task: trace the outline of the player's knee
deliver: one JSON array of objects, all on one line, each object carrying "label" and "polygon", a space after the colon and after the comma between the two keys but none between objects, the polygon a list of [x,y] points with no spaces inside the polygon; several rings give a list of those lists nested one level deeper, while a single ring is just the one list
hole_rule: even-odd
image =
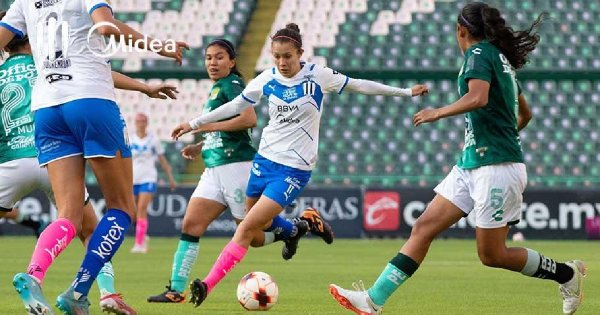
[{"label": "player's knee", "polygon": [[197,236],[202,236],[205,232],[206,231],[207,225],[201,222],[194,221],[192,220],[186,220],[185,217],[182,223],[182,232],[186,234]]},{"label": "player's knee", "polygon": [[485,251],[479,251],[478,253],[480,260],[481,261],[483,265],[494,268],[502,268],[504,265],[504,255],[501,254],[497,251],[487,251],[483,250]]},{"label": "player's knee", "polygon": [[434,233],[432,233],[430,226],[426,221],[418,219],[415,223],[412,229],[411,233],[411,237],[417,237],[426,240],[433,240],[435,237]]}]

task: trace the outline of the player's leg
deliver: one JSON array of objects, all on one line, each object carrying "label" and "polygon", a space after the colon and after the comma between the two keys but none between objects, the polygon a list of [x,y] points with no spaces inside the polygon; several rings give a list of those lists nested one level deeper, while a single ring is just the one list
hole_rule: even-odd
[{"label": "player's leg", "polygon": [[41,217],[37,219],[30,215],[25,214],[17,207],[13,207],[12,211],[6,212],[5,208],[0,207],[0,218],[8,219],[13,221],[25,227],[27,227],[33,230],[36,237],[39,237],[40,233],[51,223],[49,221]]},{"label": "player's leg", "polygon": [[263,229],[267,226],[271,225],[272,218],[277,216],[283,209],[280,204],[266,196],[262,196],[239,225],[232,239],[221,252],[207,276],[201,282],[198,278],[190,284],[191,298],[191,302],[198,306],[205,300],[207,295],[245,256],[252,240],[256,234],[263,233]]},{"label": "player's leg", "polygon": [[[23,158],[1,163],[0,164],[0,218],[10,219],[21,225],[32,229],[37,237],[51,222],[42,216],[35,218],[34,216],[26,214],[17,207],[18,202],[25,196],[38,188],[38,171],[39,165],[36,158]],[[46,175],[46,184],[49,188],[49,183]]]},{"label": "player's leg", "polygon": [[[148,302],[167,303],[178,303],[186,301],[184,291],[188,281],[190,272],[196,261],[199,253],[199,239],[205,232],[209,224],[219,217],[225,211],[226,206],[221,203],[211,199],[203,198],[195,191],[190,200],[183,219],[181,236],[173,258],[171,278],[166,291],[157,295],[148,297]],[[206,190],[203,195],[206,195]]]},{"label": "player's leg", "polygon": [[475,186],[473,197],[475,203],[477,248],[480,259],[483,264],[490,267],[501,268],[521,273],[527,276],[551,280],[558,282],[563,298],[563,313],[568,314],[574,313],[580,304],[582,295],[581,291],[582,279],[585,274],[585,264],[578,260],[561,263],[539,253],[533,249],[516,247],[506,247],[505,241],[509,230],[509,226],[517,223],[521,217],[522,193],[526,184],[525,165],[517,163],[508,164],[488,166],[474,171],[473,177],[480,184]]},{"label": "player's leg", "polygon": [[410,277],[414,274],[426,256],[430,246],[435,237],[465,216],[472,208],[473,202],[469,194],[469,189],[465,173],[455,167],[451,172],[435,189],[437,194],[427,207],[423,214],[418,218],[413,227],[409,238],[402,247],[397,255],[390,260],[371,288],[365,290],[361,282],[354,284],[355,291],[344,289],[334,284],[330,285],[330,293],[342,306],[359,314],[379,314],[382,307],[390,296]]},{"label": "player's leg", "polygon": [[[278,164],[265,159],[261,157],[257,157],[250,166],[251,170],[246,189],[245,211],[251,211],[264,193],[268,190],[268,196],[277,201],[284,207],[288,205],[294,200],[301,190],[296,189],[292,190],[293,198],[288,194],[288,198],[283,198],[288,188],[289,184],[285,183],[286,174],[285,172],[289,170]],[[278,215],[273,218],[271,225],[263,229],[263,233],[257,233],[251,243],[252,247],[259,247],[281,240],[289,238],[292,233],[299,238],[306,233],[305,232],[298,234],[296,225],[308,229],[308,224],[299,223],[294,223]],[[302,174],[303,181],[307,182],[311,173],[306,174]],[[257,163],[260,171],[252,168]]]},{"label": "player's leg", "polygon": [[[56,195],[56,206],[58,210],[58,219],[49,225],[41,234],[35,248],[27,270],[27,274],[21,273],[16,275],[13,281],[15,287],[26,307],[33,307],[41,309],[50,309],[49,305],[45,300],[41,291],[41,285],[48,269],[55,259],[67,246],[76,234],[77,226],[81,226],[81,201],[84,197],[83,182],[85,169],[83,158],[78,155],[56,160],[47,165],[52,187]],[[75,202],[76,198],[80,202]]]},{"label": "player's leg", "polygon": [[[91,285],[106,262],[110,261],[120,246],[134,214],[135,206],[131,192],[132,184],[132,176],[131,151],[126,143],[125,126],[117,106],[114,102],[98,99],[85,99],[66,103],[63,107],[65,119],[83,147],[84,155],[88,160],[95,174],[105,199],[108,210],[96,227],[89,241],[83,261],[75,279],[69,289],[57,298],[57,305],[62,311],[74,313],[80,311],[84,313],[88,312],[89,303],[87,298]],[[79,189],[83,189],[83,181],[81,181]],[[79,200],[80,206],[83,195]]]},{"label": "player's leg", "polygon": [[137,197],[137,203],[136,218],[135,241],[134,246],[131,251],[133,253],[146,253],[148,249],[147,235],[148,225],[147,213],[147,209],[153,199],[154,193],[156,190],[156,185],[153,183],[147,183],[139,186],[141,186],[139,193]]},{"label": "player's leg", "polygon": [[[100,299],[99,304],[102,311],[112,312],[118,314],[136,314],[135,310],[125,303],[122,298],[121,294],[117,293],[114,283],[115,279],[115,275],[112,264],[110,261],[105,263],[96,279],[100,294]],[[86,200],[83,211],[83,217],[82,228],[78,235],[84,247],[87,247],[92,234],[98,223],[98,218],[91,204]]]}]

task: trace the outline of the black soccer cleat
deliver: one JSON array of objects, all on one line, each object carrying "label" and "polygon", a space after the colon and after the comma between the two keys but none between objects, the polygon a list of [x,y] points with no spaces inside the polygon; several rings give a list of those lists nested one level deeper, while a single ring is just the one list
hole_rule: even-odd
[{"label": "black soccer cleat", "polygon": [[300,220],[294,223],[297,229],[296,235],[284,241],[284,245],[282,249],[282,256],[284,260],[288,260],[292,258],[295,254],[297,250],[299,240],[310,230],[309,225],[307,221],[303,220]]},{"label": "black soccer cleat", "polygon": [[190,303],[191,303],[196,307],[200,306],[205,299],[206,299],[208,292],[208,288],[206,284],[199,279],[195,279],[195,280],[191,282],[189,286],[190,292]]},{"label": "black soccer cleat", "polygon": [[167,290],[157,295],[148,297],[146,302],[155,303],[181,303],[185,301],[185,293],[179,293],[178,291],[172,290],[171,285],[169,285],[165,287]]},{"label": "black soccer cleat", "polygon": [[314,208],[307,208],[300,217],[301,220],[305,220],[309,225],[309,230],[311,234],[321,237],[327,244],[331,244],[334,239],[334,234],[330,225],[323,219],[318,211]]}]

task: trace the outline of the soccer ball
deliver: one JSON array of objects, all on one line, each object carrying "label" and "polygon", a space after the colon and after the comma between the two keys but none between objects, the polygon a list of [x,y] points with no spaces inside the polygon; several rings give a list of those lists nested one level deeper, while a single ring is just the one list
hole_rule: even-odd
[{"label": "soccer ball", "polygon": [[240,281],[237,288],[237,298],[241,305],[247,310],[263,310],[261,311],[269,310],[277,302],[278,296],[278,286],[271,276],[263,272],[251,272],[244,276]]}]

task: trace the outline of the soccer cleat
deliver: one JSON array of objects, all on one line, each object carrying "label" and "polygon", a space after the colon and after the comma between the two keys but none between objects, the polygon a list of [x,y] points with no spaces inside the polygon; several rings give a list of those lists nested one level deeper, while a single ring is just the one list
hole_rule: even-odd
[{"label": "soccer cleat", "polygon": [[344,289],[334,284],[329,284],[329,292],[338,303],[345,308],[359,315],[378,315],[382,313],[382,307],[375,305],[369,296],[362,283],[360,280],[359,283],[353,283],[354,290],[356,291]]},{"label": "soccer cleat", "polygon": [[562,296],[563,300],[563,313],[567,315],[574,314],[581,302],[583,297],[583,292],[582,288],[583,282],[583,278],[586,274],[586,269],[585,265],[582,261],[578,260],[574,260],[565,263],[574,270],[574,275],[572,279],[565,283],[559,286],[559,290]]},{"label": "soccer cleat", "polygon": [[69,315],[89,315],[89,308],[90,304],[86,296],[82,296],[78,299],[74,297],[75,292],[73,287],[69,287],[70,288],[57,297],[56,303],[56,307],[61,310],[64,314]]},{"label": "soccer cleat", "polygon": [[129,251],[132,253],[137,254],[143,254],[147,253],[147,247],[144,245],[139,245],[135,244],[133,248]]},{"label": "soccer cleat", "polygon": [[106,295],[101,298],[99,303],[100,307],[103,312],[111,313],[121,315],[135,315],[138,313],[134,309],[125,303],[122,298],[122,295],[118,293],[114,293],[112,294]]},{"label": "soccer cleat", "polygon": [[284,260],[288,260],[292,258],[295,254],[297,250],[299,240],[308,232],[309,228],[309,223],[303,220],[301,220],[294,223],[297,229],[296,235],[284,241],[284,245],[282,249],[282,256]]},{"label": "soccer cleat", "polygon": [[299,219],[305,220],[309,225],[309,229],[310,233],[318,236],[322,238],[327,244],[331,244],[334,238],[334,234],[330,225],[323,219],[318,211],[314,208],[307,208],[302,214]]},{"label": "soccer cleat", "polygon": [[23,303],[29,315],[49,315],[53,314],[51,307],[44,297],[39,283],[31,276],[25,273],[17,273],[13,279],[13,284]]},{"label": "soccer cleat", "polygon": [[191,282],[189,286],[190,292],[190,303],[191,303],[196,307],[200,306],[205,299],[206,299],[208,293],[208,289],[207,284],[198,279],[195,279],[195,280]]},{"label": "soccer cleat", "polygon": [[185,295],[184,293],[180,293],[174,290],[173,291],[170,284],[165,288],[168,289],[164,292],[160,294],[153,296],[147,297],[147,301],[151,303],[181,303],[185,301]]}]

